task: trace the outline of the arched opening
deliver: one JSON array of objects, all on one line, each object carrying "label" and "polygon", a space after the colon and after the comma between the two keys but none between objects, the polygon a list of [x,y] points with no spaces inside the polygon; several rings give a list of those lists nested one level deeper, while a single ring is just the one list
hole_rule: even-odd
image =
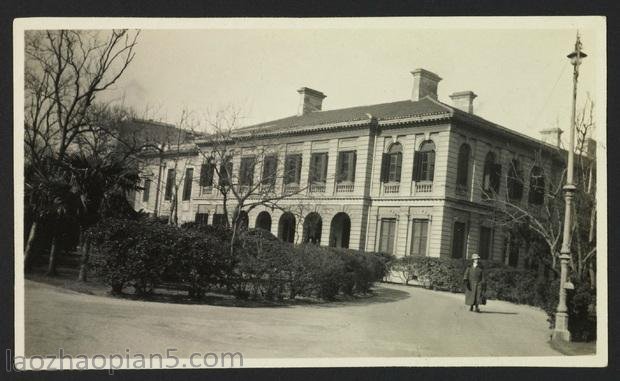
[{"label": "arched opening", "polygon": [[535,205],[541,205],[544,203],[545,183],[544,174],[542,168],[537,166],[534,166],[531,171],[530,177],[529,196],[529,203]]},{"label": "arched opening", "polygon": [[435,161],[435,145],[433,141],[428,140],[423,142],[420,146],[420,149],[414,153],[414,166],[413,181],[433,181],[434,177]]},{"label": "arched opening", "polygon": [[351,223],[349,216],[345,212],[340,212],[334,216],[331,222],[330,231],[330,242],[329,246],[339,248],[349,248],[349,242]]},{"label": "arched opening", "polygon": [[255,227],[258,228],[269,231],[271,231],[272,220],[270,215],[267,211],[263,211],[258,214],[256,221]]},{"label": "arched opening", "polygon": [[295,228],[296,220],[293,214],[289,212],[285,212],[279,219],[278,234],[278,238],[285,242],[293,243],[295,239]]},{"label": "arched opening", "polygon": [[471,152],[471,147],[465,143],[460,146],[458,155],[457,172],[457,180],[456,185],[462,189],[464,189],[467,187],[469,171],[469,160]]},{"label": "arched opening", "polygon": [[322,224],[322,219],[319,214],[315,212],[311,212],[306,216],[304,220],[303,231],[303,242],[306,243],[320,244],[321,240]]}]

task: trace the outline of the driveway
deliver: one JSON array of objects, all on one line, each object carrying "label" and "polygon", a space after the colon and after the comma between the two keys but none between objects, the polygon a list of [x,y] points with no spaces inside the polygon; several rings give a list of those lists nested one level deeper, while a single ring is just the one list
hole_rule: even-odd
[{"label": "driveway", "polygon": [[354,301],[282,307],[260,307],[252,308],[199,305],[171,304],[135,301],[83,294],[42,283],[27,280],[25,284],[26,354],[57,354],[60,346],[68,354],[123,353],[128,349],[133,353],[165,353],[166,348],[176,348],[180,357],[187,357],[194,352],[242,352],[245,358],[358,357],[463,356],[540,356],[559,355],[547,345],[549,331],[545,313],[535,308],[491,300],[480,314],[470,312],[463,304],[462,295],[427,290],[399,285],[383,284],[377,286],[375,296]]}]

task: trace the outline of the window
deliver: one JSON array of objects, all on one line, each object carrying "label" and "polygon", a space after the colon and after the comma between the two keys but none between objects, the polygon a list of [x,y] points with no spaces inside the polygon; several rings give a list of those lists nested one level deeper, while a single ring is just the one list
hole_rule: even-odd
[{"label": "window", "polygon": [[515,159],[513,159],[508,170],[507,181],[508,192],[508,196],[510,200],[521,200],[523,193],[523,178],[520,166],[519,161]]},{"label": "window", "polygon": [[413,222],[412,232],[411,251],[411,256],[426,256],[426,251],[428,232],[428,220],[424,219],[414,219]]},{"label": "window", "polygon": [[356,151],[343,151],[338,153],[337,168],[337,174],[336,179],[337,183],[342,183],[344,182],[353,183],[355,179],[356,155]]},{"label": "window", "polygon": [[328,158],[328,153],[312,153],[310,160],[310,169],[309,182],[310,184],[317,183],[325,183],[326,181]]},{"label": "window", "polygon": [[399,143],[395,143],[390,146],[388,153],[383,154],[381,180],[384,182],[400,182],[401,178],[402,160],[402,145]]},{"label": "window", "polygon": [[394,249],[394,244],[396,225],[396,219],[381,219],[380,234],[379,251],[385,253],[392,254]]},{"label": "window", "polygon": [[299,184],[300,180],[302,159],[302,154],[291,154],[286,156],[285,161],[284,185],[293,184]]},{"label": "window", "polygon": [[466,223],[457,221],[454,224],[453,236],[452,247],[452,258],[463,258],[464,254],[466,233]]},{"label": "window", "polygon": [[212,225],[215,226],[222,226],[222,227],[227,225],[226,216],[223,214],[214,214],[213,216],[213,220]]},{"label": "window", "polygon": [[488,227],[482,226],[480,230],[479,253],[480,257],[485,260],[490,258],[491,251],[492,245],[492,229]]},{"label": "window", "polygon": [[232,185],[230,180],[232,176],[233,171],[233,167],[232,158],[229,157],[224,160],[220,165],[219,178],[219,185],[222,186],[228,186]]},{"label": "window", "polygon": [[239,184],[242,186],[252,186],[253,182],[255,162],[255,157],[245,157],[241,158],[239,178]]},{"label": "window", "polygon": [[173,189],[175,181],[175,170],[173,169],[168,169],[167,176],[165,192],[164,196],[164,200],[171,200],[172,196]]},{"label": "window", "polygon": [[544,173],[541,167],[534,166],[531,171],[530,177],[529,196],[529,203],[535,205],[541,205],[544,203],[545,185]]},{"label": "window", "polygon": [[431,141],[426,141],[421,144],[419,151],[414,152],[414,164],[413,181],[433,181],[434,176],[435,160],[435,144]]},{"label": "window", "polygon": [[495,155],[493,152],[489,152],[485,159],[483,174],[483,189],[486,195],[488,196],[493,193],[498,193],[500,188],[501,168],[501,164],[497,164],[496,161]]},{"label": "window", "polygon": [[198,205],[198,208],[195,217],[195,221],[197,224],[206,225],[208,221],[208,218],[209,214],[207,210],[207,205]]},{"label": "window", "polygon": [[144,187],[142,200],[143,202],[147,202],[149,201],[149,197],[152,180],[150,179],[145,179],[144,183]]},{"label": "window", "polygon": [[276,156],[271,155],[265,157],[263,162],[262,183],[264,185],[269,185],[274,186],[276,181],[277,171],[277,160]]},{"label": "window", "polygon": [[201,166],[200,180],[200,184],[201,188],[205,188],[212,187],[213,185],[214,164],[213,165],[211,161],[209,163],[203,164]]},{"label": "window", "polygon": [[187,168],[186,171],[184,179],[184,183],[182,199],[183,201],[187,201],[190,200],[191,196],[192,189],[193,175],[193,168]]},{"label": "window", "polygon": [[467,144],[462,144],[459,150],[458,156],[457,169],[457,174],[456,185],[463,188],[467,187],[469,171],[469,160],[471,152],[470,146]]}]

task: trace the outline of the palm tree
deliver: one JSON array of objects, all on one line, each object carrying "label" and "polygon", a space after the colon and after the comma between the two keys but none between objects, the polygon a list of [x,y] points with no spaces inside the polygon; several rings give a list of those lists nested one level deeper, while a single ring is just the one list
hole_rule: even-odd
[{"label": "palm tree", "polygon": [[138,189],[139,176],[137,171],[127,166],[127,162],[111,156],[84,155],[83,153],[67,154],[63,160],[47,158],[36,166],[26,166],[26,206],[34,217],[25,251],[26,270],[31,266],[32,247],[41,221],[49,218],[52,222],[51,230],[52,239],[48,267],[48,275],[54,275],[56,271],[56,262],[58,246],[58,228],[62,222],[72,218],[77,220],[79,227],[80,244],[82,251],[82,262],[79,279],[86,280],[86,273],[89,251],[89,242],[84,236],[84,232],[103,216],[120,210],[131,213],[133,209],[129,206],[127,199],[128,192]]}]

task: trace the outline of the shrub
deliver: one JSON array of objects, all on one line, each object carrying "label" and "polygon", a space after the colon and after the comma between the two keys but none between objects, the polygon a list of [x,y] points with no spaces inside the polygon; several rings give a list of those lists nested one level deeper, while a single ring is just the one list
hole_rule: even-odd
[{"label": "shrub", "polygon": [[349,295],[369,292],[374,282],[380,280],[387,274],[388,264],[394,257],[388,255],[344,249],[328,248],[310,244],[297,246],[282,242],[269,232],[259,229],[244,230],[235,238],[232,250],[230,229],[192,223],[183,224],[181,228],[166,225],[155,219],[136,221],[105,219],[89,231],[93,243],[99,252],[100,261],[94,268],[105,282],[111,286],[114,293],[120,293],[126,286],[133,286],[138,296],[149,294],[161,283],[181,285],[187,289],[190,297],[200,299],[211,286],[223,286],[238,298],[273,299],[294,298],[298,295],[323,298],[329,300],[341,293]]},{"label": "shrub", "polygon": [[123,288],[127,286],[134,286],[137,295],[149,294],[158,283],[160,283],[171,259],[175,240],[174,228],[149,221],[139,221],[116,219],[105,219],[90,229],[87,233],[93,244],[97,246],[100,253],[100,260],[95,263],[95,270],[104,281],[111,286],[113,293],[121,293]]},{"label": "shrub", "polygon": [[461,290],[463,282],[462,280],[465,267],[465,262],[462,260],[428,257],[407,256],[396,260],[392,262],[391,267],[394,271],[398,271],[407,283],[411,280],[416,280],[427,288],[456,292]]},{"label": "shrub", "polygon": [[230,283],[237,297],[244,298],[251,296],[255,298],[276,299],[282,299],[289,276],[291,263],[291,254],[292,248],[287,244],[277,239],[272,239],[265,231],[249,230],[241,233],[235,251],[235,263]]}]

